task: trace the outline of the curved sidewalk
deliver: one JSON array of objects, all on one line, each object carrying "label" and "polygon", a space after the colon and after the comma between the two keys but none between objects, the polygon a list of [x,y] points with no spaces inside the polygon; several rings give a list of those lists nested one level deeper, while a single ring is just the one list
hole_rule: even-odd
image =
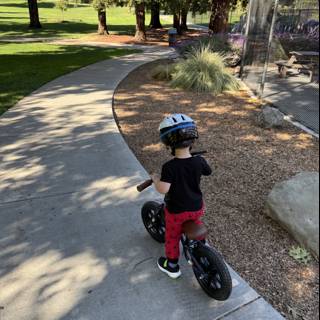
[{"label": "curved sidewalk", "polygon": [[118,84],[131,70],[144,63],[172,54],[171,50],[147,49],[144,53],[104,61],[86,67],[50,82],[23,100],[0,118],[0,320],[7,320],[164,320],[212,320],[216,319],[237,320],[253,320],[282,319],[262,298],[234,273],[234,291],[231,299],[223,303],[207,298],[195,281],[190,267],[182,263],[184,276],[178,281],[173,281],[158,271],[155,262],[163,250],[162,246],[152,241],[145,231],[140,218],[140,209],[144,201],[159,197],[151,189],[140,196],[134,187],[148,176],[124,141],[113,118],[112,105],[113,93]]}]

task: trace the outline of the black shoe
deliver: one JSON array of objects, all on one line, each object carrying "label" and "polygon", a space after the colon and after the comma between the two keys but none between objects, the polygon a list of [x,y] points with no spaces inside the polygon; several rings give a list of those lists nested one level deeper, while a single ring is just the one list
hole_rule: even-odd
[{"label": "black shoe", "polygon": [[181,275],[181,273],[179,265],[173,268],[169,266],[169,264],[168,259],[162,257],[158,259],[158,263],[157,263],[160,270],[168,275],[170,278],[175,279],[179,278]]}]

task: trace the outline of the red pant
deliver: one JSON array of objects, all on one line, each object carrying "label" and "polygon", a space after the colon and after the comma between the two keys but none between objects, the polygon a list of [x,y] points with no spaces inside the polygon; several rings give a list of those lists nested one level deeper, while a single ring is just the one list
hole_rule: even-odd
[{"label": "red pant", "polygon": [[172,214],[165,208],[166,235],[165,240],[165,247],[166,255],[168,259],[173,260],[179,259],[180,255],[179,244],[182,234],[182,225],[184,222],[192,220],[197,224],[202,225],[200,218],[203,216],[204,212],[204,207],[198,211],[192,212],[185,212],[177,214]]}]

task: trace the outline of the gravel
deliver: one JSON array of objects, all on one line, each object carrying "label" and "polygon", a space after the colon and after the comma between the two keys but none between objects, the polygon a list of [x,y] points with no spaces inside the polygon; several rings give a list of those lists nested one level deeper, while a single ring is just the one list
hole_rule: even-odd
[{"label": "gravel", "polygon": [[315,260],[307,265],[301,265],[289,256],[289,250],[297,244],[291,236],[263,213],[266,198],[276,182],[285,180],[302,171],[319,171],[319,149],[318,140],[288,123],[282,129],[262,129],[257,124],[256,119],[260,109],[259,101],[249,97],[245,90],[235,93],[225,93],[217,97],[208,94],[188,92],[171,88],[168,83],[154,80],[150,74],[155,65],[165,61],[160,61],[143,66],[134,71],[120,84],[115,95],[114,108],[119,127],[129,146],[148,172],[159,172],[162,164],[170,158],[170,153],[160,144],[157,130],[160,122],[164,116],[173,113],[184,113],[194,118],[199,126],[200,138],[194,149],[208,151],[206,158],[215,169],[215,174],[203,180],[202,186],[205,196],[207,210],[205,221],[210,231],[210,241],[224,256],[229,264],[256,290],[288,319],[299,319],[314,320],[319,318],[319,267]]}]

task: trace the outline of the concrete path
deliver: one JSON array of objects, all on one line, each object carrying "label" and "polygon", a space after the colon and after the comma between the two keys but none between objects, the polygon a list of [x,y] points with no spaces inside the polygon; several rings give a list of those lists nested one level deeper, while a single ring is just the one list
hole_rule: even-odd
[{"label": "concrete path", "polygon": [[7,320],[161,320],[212,320],[216,319],[237,320],[276,320],[282,317],[233,272],[234,290],[232,297],[226,302],[217,302],[207,297],[198,286],[189,267],[183,261],[182,268],[184,275],[179,281],[173,281],[157,270],[156,260],[163,250],[162,246],[152,241],[144,229],[140,217],[140,209],[144,201],[160,197],[151,189],[140,196],[135,189],[136,184],[147,178],[147,174],[126,145],[113,118],[112,105],[113,92],[121,80],[132,70],[143,63],[167,56],[172,52],[153,48],[143,54],[133,55],[105,61],[83,68],[49,83],[23,100],[0,118],[0,320]]},{"label": "concrete path", "polygon": [[[277,67],[269,66],[263,97],[264,100],[273,104],[281,111],[285,114],[291,117],[291,119],[300,123],[313,131],[317,134],[319,134],[319,83],[314,82],[310,83],[308,75],[299,75],[297,72],[291,71],[289,76],[285,79],[279,78],[279,73]],[[253,91],[258,92],[261,80],[262,68],[256,67],[246,67],[246,75],[245,82]]]}]

